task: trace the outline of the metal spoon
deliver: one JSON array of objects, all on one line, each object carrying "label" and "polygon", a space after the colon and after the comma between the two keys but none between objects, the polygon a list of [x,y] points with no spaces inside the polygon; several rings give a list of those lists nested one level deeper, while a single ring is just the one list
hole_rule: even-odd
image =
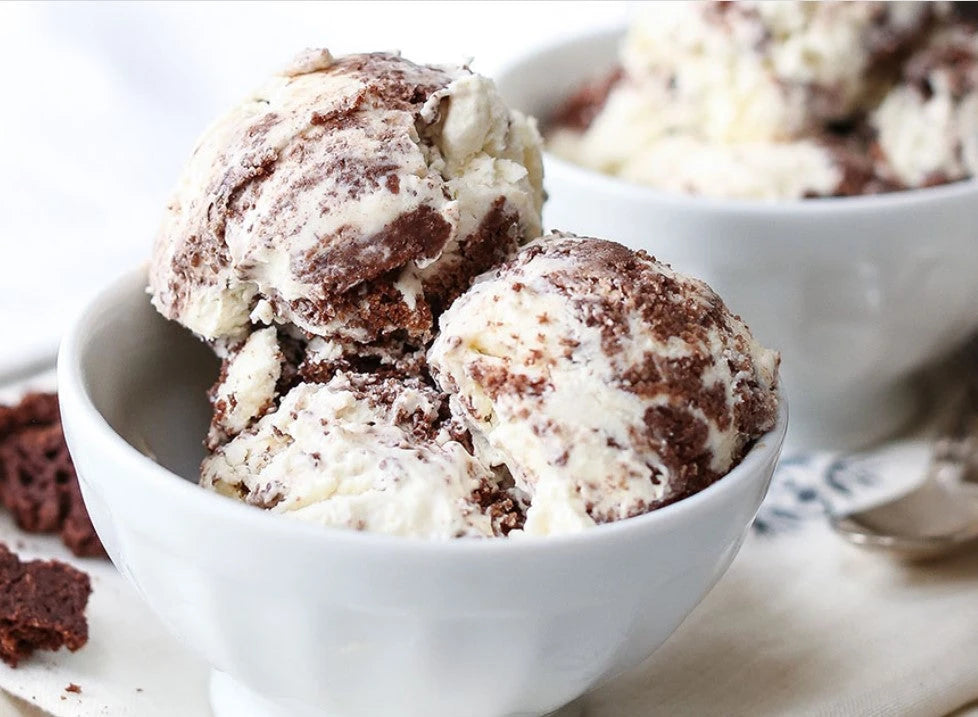
[{"label": "metal spoon", "polygon": [[837,533],[850,542],[861,547],[893,553],[905,558],[915,560],[939,557],[978,540],[978,430],[978,387],[970,385],[964,393],[954,415],[953,424],[947,434],[936,442],[926,478],[920,486],[908,494],[871,508],[842,515],[830,515],[830,524]]}]

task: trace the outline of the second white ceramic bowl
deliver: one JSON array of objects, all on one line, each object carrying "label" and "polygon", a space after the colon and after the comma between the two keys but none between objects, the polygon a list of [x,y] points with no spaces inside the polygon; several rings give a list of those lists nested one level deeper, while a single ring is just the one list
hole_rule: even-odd
[{"label": "second white ceramic bowl", "polygon": [[726,570],[738,550],[771,478],[786,428],[787,412],[783,405],[775,430],[760,439],[738,467],[703,492],[650,514],[565,537],[437,542],[331,529],[273,515],[195,486],[209,414],[205,391],[219,370],[210,350],[150,308],[143,270],[122,279],[99,296],[66,336],[58,362],[63,424],[88,510],[110,557],[166,625],[213,665],[212,700],[217,717],[530,717],[553,711],[613,675],[639,663],[665,641]]},{"label": "second white ceramic bowl", "polygon": [[[734,311],[741,314],[762,342],[783,352],[782,374],[793,409],[789,447],[857,448],[889,434],[907,422],[915,408],[911,379],[915,370],[952,349],[978,327],[978,181],[968,181],[940,187],[877,196],[774,203],[722,200],[672,195],[602,175],[546,154],[545,226],[612,239],[649,253],[709,282]],[[535,51],[509,67],[497,80],[502,93],[515,107],[543,119],[584,80],[601,75],[613,66],[621,30],[606,30]]]}]

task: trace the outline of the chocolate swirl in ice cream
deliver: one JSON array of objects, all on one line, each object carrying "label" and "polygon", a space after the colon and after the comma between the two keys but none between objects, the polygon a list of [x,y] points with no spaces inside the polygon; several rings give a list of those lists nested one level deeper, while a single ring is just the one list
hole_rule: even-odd
[{"label": "chocolate swirl in ice cream", "polygon": [[185,170],[157,237],[150,283],[156,307],[209,340],[239,340],[248,333],[252,311],[258,309],[268,323],[293,324],[307,335],[369,342],[395,333],[419,346],[429,339],[437,312],[465,287],[469,279],[537,233],[542,199],[539,142],[533,122],[504,106],[491,82],[463,68],[420,66],[393,54],[365,54],[333,59],[326,50],[308,51],[246,101],[217,121],[203,136]]},{"label": "chocolate swirl in ice cream", "polygon": [[446,396],[420,378],[338,371],[327,383],[300,383],[283,398],[279,407],[209,455],[203,462],[201,484],[273,512],[285,513],[295,518],[356,529],[432,538],[502,535],[519,524],[519,511],[508,495],[501,494],[492,471],[468,451],[465,431],[449,413]]},{"label": "chocolate swirl in ice cream", "polygon": [[484,276],[445,313],[428,358],[435,379],[450,396],[472,432],[476,454],[491,465],[509,468],[518,490],[530,497],[525,529],[529,533],[561,532],[641,514],[703,489],[736,464],[751,441],[773,426],[777,409],[775,386],[778,355],[758,346],[742,323],[704,283],[678,274],[647,255],[610,242],[557,233],[529,244],[510,262]]}]

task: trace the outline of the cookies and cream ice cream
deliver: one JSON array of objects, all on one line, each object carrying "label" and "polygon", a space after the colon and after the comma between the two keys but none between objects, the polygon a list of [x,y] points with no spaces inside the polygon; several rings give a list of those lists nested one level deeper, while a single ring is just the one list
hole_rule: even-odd
[{"label": "cookies and cream ice cream", "polygon": [[894,180],[906,186],[920,186],[958,180],[978,174],[978,33],[964,27],[949,27],[935,34],[924,47],[910,57],[903,70],[902,81],[890,91],[869,119],[877,134],[885,168]]},{"label": "cookies and cream ice cream", "polygon": [[214,411],[207,443],[210,448],[217,447],[249,426],[271,408],[275,401],[277,386],[282,374],[284,355],[279,345],[276,328],[266,327],[253,333],[225,359],[220,378],[211,391],[211,400]]},{"label": "cookies and cream ice cream", "polygon": [[629,82],[623,92],[639,91],[664,102],[658,113],[666,113],[664,132],[692,133],[710,142],[765,142],[796,139],[824,123],[845,120],[869,106],[891,66],[891,60],[913,44],[929,26],[939,5],[923,2],[777,2],[659,3],[638,16],[629,30],[621,50],[622,67]]},{"label": "cookies and cream ice cream", "polygon": [[[885,191],[924,184],[926,171],[906,165],[947,165],[945,137],[958,135],[960,126],[978,123],[974,109],[958,97],[924,106],[916,87],[921,48],[928,56],[953,54],[957,58],[956,77],[965,65],[975,67],[973,55],[962,61],[960,34],[975,39],[975,30],[959,21],[946,3],[910,2],[806,2],[777,0],[769,2],[665,2],[652,4],[635,18],[621,45],[616,72],[574,94],[552,117],[547,144],[555,154],[586,167],[671,192],[723,197],[781,200]],[[928,125],[940,138],[922,137]],[[935,106],[954,102],[953,112]],[[940,61],[929,62],[940,76]],[[924,155],[911,159],[906,155],[915,150]],[[949,178],[967,176],[951,170]]]},{"label": "cookies and cream ice cream", "polygon": [[312,51],[211,127],[196,148],[169,207],[155,247],[149,286],[157,309],[209,341],[224,362],[209,396],[213,411],[200,485],[274,513],[327,526],[433,539],[563,534],[650,511],[698,491],[727,473],[758,436],[773,427],[777,408],[777,355],[756,345],[745,327],[706,286],[621,245],[567,235],[539,236],[542,197],[539,137],[532,122],[505,107],[491,83],[463,68],[421,67],[390,53],[339,57]]},{"label": "cookies and cream ice cream", "polygon": [[211,397],[215,408],[207,457],[202,466],[202,486],[295,519],[361,530],[435,538],[563,534],[646,513],[703,489],[730,471],[755,439],[773,427],[777,411],[777,354],[758,345],[745,326],[704,283],[677,273],[647,255],[610,242],[555,233],[531,242],[506,262],[483,275],[442,314],[436,338],[426,353],[407,353],[316,338],[304,343],[273,327],[260,329],[229,353]]},{"label": "cookies and cream ice cream", "polygon": [[475,454],[491,466],[505,466],[528,503],[524,532],[543,535],[578,531],[592,525],[642,514],[707,487],[738,462],[750,441],[774,427],[778,355],[758,345],[744,325],[703,282],[680,275],[645,254],[605,241],[557,233],[529,244],[510,262],[482,277],[442,316],[439,334],[428,354],[432,373],[472,433]]},{"label": "cookies and cream ice cream", "polygon": [[442,394],[417,377],[400,378],[366,373],[339,372],[327,383],[302,383],[287,393],[276,409],[204,459],[201,484],[252,504],[302,520],[391,534],[435,538],[494,535],[492,508],[507,500],[505,496],[493,502],[496,479],[489,467],[470,453],[463,430],[453,424]]},{"label": "cookies and cream ice cream", "polygon": [[538,135],[533,122],[506,107],[491,82],[463,67],[420,66],[392,54],[368,54],[334,58],[325,50],[308,51],[211,126],[201,138],[177,186],[156,241],[150,283],[155,307],[208,340],[245,338],[255,316],[267,323],[290,324],[309,335],[369,341],[397,334],[416,344],[430,338],[436,315],[477,274],[540,231],[542,180]]}]

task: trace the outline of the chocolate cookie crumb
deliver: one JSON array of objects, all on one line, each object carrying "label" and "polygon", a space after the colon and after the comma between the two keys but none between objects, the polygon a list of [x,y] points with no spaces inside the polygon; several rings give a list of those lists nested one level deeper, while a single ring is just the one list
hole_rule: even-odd
[{"label": "chocolate cookie crumb", "polygon": [[63,543],[78,557],[107,557],[105,550],[92,524],[83,500],[76,477],[65,485],[65,491],[69,496],[69,507],[60,530],[60,536]]},{"label": "chocolate cookie crumb", "polygon": [[23,562],[4,545],[0,543],[0,658],[13,667],[39,649],[56,650],[63,646],[74,652],[86,644],[88,637],[88,626],[84,613],[91,590],[89,575],[65,563],[39,560]]},{"label": "chocolate cookie crumb", "polygon": [[500,536],[506,536],[513,530],[522,529],[526,520],[525,508],[516,497],[513,479],[506,470],[506,475],[497,476],[497,482],[483,480],[473,497],[482,510],[488,514],[492,522],[493,532]]},{"label": "chocolate cookie crumb", "polygon": [[70,683],[65,687],[65,691],[77,694],[81,694],[82,690],[80,686],[74,683]]},{"label": "chocolate cookie crumb", "polygon": [[78,556],[104,556],[105,552],[91,523],[80,492],[77,476],[66,445],[61,425],[56,393],[30,393],[16,406],[0,406],[0,501],[12,514],[19,527],[24,531],[46,533],[59,532],[64,543]]}]

